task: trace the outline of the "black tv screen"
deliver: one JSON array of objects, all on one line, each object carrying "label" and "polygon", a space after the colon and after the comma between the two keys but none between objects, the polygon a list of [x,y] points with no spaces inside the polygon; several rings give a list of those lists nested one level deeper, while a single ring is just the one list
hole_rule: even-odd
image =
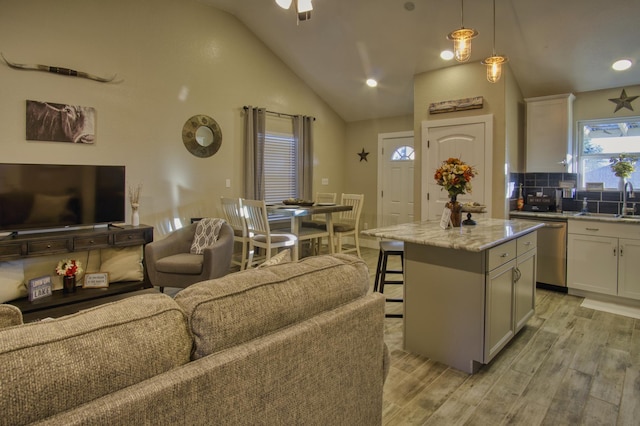
[{"label": "black tv screen", "polygon": [[124,222],[125,206],[125,166],[97,165],[12,164],[2,163],[0,167],[0,231],[14,231],[66,227]]}]

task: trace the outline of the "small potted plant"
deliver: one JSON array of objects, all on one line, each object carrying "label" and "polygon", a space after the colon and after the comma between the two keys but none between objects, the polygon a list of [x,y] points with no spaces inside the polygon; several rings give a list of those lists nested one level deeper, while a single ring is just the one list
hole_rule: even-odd
[{"label": "small potted plant", "polygon": [[75,292],[76,288],[76,275],[82,273],[83,271],[81,264],[79,261],[72,259],[63,259],[57,264],[56,270],[56,274],[63,277],[63,293],[68,293]]},{"label": "small potted plant", "polygon": [[624,186],[625,182],[632,174],[635,170],[635,164],[638,158],[626,153],[622,153],[617,157],[612,157],[610,160],[610,167],[616,176],[620,178],[620,190],[624,190]]}]

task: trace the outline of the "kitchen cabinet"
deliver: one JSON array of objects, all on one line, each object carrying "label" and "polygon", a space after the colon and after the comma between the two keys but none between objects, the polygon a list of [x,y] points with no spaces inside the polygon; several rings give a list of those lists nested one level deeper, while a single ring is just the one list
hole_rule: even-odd
[{"label": "kitchen cabinet", "polygon": [[526,105],[526,172],[572,172],[569,160],[573,150],[572,139],[574,94],[563,94],[557,95],[525,99]]},{"label": "kitchen cabinet", "polygon": [[526,323],[529,318],[534,314],[535,309],[536,255],[536,232],[501,245],[489,250],[489,270],[486,275],[486,324],[484,350],[484,363],[489,362],[511,339]]},{"label": "kitchen cabinet", "polygon": [[640,300],[640,261],[640,226],[635,224],[626,224],[592,221],[569,221],[567,260],[567,275],[569,288],[616,296],[620,296]]}]

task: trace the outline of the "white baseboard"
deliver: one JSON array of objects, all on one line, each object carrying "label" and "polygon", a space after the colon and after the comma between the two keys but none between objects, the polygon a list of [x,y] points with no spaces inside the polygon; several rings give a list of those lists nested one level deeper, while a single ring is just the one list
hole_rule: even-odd
[{"label": "white baseboard", "polygon": [[616,303],[608,302],[585,298],[581,304],[581,306],[587,308],[629,317],[633,318],[640,319],[640,308],[618,304]]}]

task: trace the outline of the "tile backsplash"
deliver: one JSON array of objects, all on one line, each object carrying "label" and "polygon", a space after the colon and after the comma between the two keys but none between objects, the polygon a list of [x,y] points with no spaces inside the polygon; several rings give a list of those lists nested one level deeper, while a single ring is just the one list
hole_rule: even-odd
[{"label": "tile backsplash", "polygon": [[[523,195],[526,203],[527,195],[536,195],[539,191],[555,200],[556,194],[556,190],[560,188],[560,181],[573,181],[577,182],[578,178],[577,174],[573,173],[511,173],[509,177],[509,183],[511,191],[510,198],[510,209],[515,211],[517,199],[519,194],[519,184],[523,183]],[[586,191],[576,189],[574,198],[562,198],[561,203],[561,209],[564,211],[581,211],[584,198],[587,198],[587,206],[590,213],[619,213],[622,205],[622,192],[614,190]],[[636,195],[627,198],[629,207],[633,204],[640,202],[640,196]],[[637,206],[635,214],[640,214],[640,206]]]}]

